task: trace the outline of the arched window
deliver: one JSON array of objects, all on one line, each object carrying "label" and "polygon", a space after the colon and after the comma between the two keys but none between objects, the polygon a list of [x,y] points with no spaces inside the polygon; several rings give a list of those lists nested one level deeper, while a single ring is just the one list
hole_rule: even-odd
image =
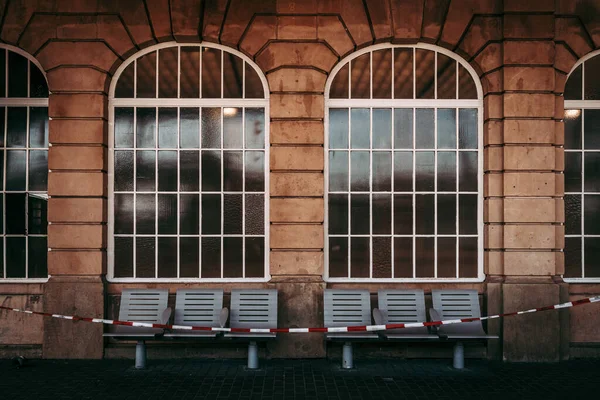
[{"label": "arched window", "polygon": [[580,60],[575,66],[567,79],[564,96],[565,100],[564,133],[565,163],[565,197],[565,281],[600,281],[600,75],[600,54],[595,52]]},{"label": "arched window", "polygon": [[427,45],[407,46],[378,45],[359,51],[340,63],[333,71],[326,87],[327,125],[326,185],[327,189],[326,246],[326,279],[330,281],[362,280],[385,281],[453,280],[474,281],[483,279],[482,208],[482,92],[473,69],[465,62],[446,50]]},{"label": "arched window", "polygon": [[0,248],[0,281],[9,281],[23,279],[47,279],[47,209],[48,153],[48,87],[44,73],[38,63],[26,53],[16,47],[1,45],[0,50],[0,186],[0,230],[2,241]]},{"label": "arched window", "polygon": [[268,95],[266,81],[252,61],[237,51],[213,44],[178,44],[168,43],[149,48],[137,54],[118,69],[110,90],[111,118],[109,189],[109,277],[112,281],[195,280],[264,280],[268,277],[267,212],[268,125],[267,121]]}]

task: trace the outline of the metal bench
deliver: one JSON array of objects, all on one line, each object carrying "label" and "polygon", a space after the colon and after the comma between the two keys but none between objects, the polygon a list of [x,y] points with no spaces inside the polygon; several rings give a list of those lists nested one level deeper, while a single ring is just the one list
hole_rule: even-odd
[{"label": "metal bench", "polygon": [[[432,290],[433,307],[430,311],[430,317],[434,320],[451,320],[467,318],[478,318],[481,316],[479,303],[479,299],[477,290]],[[483,328],[481,320],[462,323],[438,326],[437,332],[440,338],[455,341],[453,357],[453,364],[454,368],[460,369],[464,368],[464,348],[463,341],[468,340],[476,340],[497,339],[499,336],[487,335]]]},{"label": "metal bench", "polygon": [[[324,293],[324,323],[326,327],[334,327],[355,326],[370,325],[371,319],[370,294],[368,290],[343,289],[326,289]],[[363,341],[370,341],[379,339],[379,335],[371,332],[342,332],[338,333],[326,333],[325,338],[329,341],[343,341],[342,358],[342,368],[347,369],[353,368],[353,355],[352,342]]]},{"label": "metal bench", "polygon": [[[233,289],[231,295],[230,328],[264,328],[269,329],[277,327],[277,290],[273,289]],[[247,365],[248,369],[257,369],[259,364],[258,359],[258,348],[257,341],[264,341],[276,339],[276,333],[244,333],[232,332],[224,335],[227,338],[249,341]]]},{"label": "metal bench", "polygon": [[[125,321],[151,323],[163,324],[167,324],[172,310],[168,306],[168,289],[123,289],[121,299],[119,314],[119,320]],[[141,369],[146,368],[146,348],[145,341],[160,338],[163,334],[165,330],[157,328],[134,327],[128,326],[116,325],[111,327],[111,331],[102,335],[106,337],[110,337],[120,340],[136,340],[135,367]]]},{"label": "metal bench", "polygon": [[[378,293],[378,308],[373,309],[373,316],[374,320],[377,325],[426,322],[426,311],[424,290],[380,290]],[[406,341],[437,340],[440,336],[429,333],[427,327],[416,327],[414,328],[407,328],[387,330],[379,333],[381,336],[388,340],[402,340]]]},{"label": "metal bench", "polygon": [[[223,289],[177,289],[176,302],[174,313],[174,324],[186,326],[224,327],[227,321],[229,313],[228,309],[223,307]],[[218,332],[194,330],[175,330],[164,334],[164,338],[183,339],[215,339],[219,334]]]}]

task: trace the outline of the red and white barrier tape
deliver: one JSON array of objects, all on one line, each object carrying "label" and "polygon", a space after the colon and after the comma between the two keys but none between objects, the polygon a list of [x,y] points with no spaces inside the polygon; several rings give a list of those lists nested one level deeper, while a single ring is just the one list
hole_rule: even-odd
[{"label": "red and white barrier tape", "polygon": [[570,302],[526,310],[483,317],[412,323],[338,327],[285,328],[272,328],[268,329],[260,328],[231,328],[173,325],[112,320],[55,314],[25,310],[1,306],[0,309],[29,314],[76,321],[81,321],[114,325],[167,329],[172,330],[211,331],[222,332],[257,333],[307,333],[311,332],[326,333],[373,331],[382,331],[392,329],[410,328],[434,326],[455,324],[467,322],[480,321],[550,310],[568,308],[590,303],[600,302],[600,296],[595,296]]}]

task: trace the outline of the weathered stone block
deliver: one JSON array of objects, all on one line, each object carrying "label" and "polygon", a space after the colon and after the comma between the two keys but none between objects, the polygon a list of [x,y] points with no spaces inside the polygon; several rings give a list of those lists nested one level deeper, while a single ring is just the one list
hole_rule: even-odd
[{"label": "weathered stone block", "polygon": [[48,226],[48,248],[71,249],[100,249],[106,247],[106,225],[62,225],[52,224]]},{"label": "weathered stone block", "polygon": [[323,196],[324,190],[324,175],[321,173],[292,173],[272,172],[270,178],[270,192],[271,196]]},{"label": "weathered stone block", "polygon": [[504,139],[505,143],[524,144],[534,143],[539,144],[551,144],[555,143],[555,121],[542,119],[531,119],[529,120],[519,119],[504,120]]},{"label": "weathered stone block", "polygon": [[322,171],[324,163],[323,156],[323,147],[285,147],[272,147],[270,153],[270,162],[271,170],[292,170],[315,171]]},{"label": "weathered stone block", "polygon": [[303,39],[308,40],[317,38],[317,17],[312,15],[310,16],[279,16],[277,22],[277,39],[282,40],[284,39],[297,40]]},{"label": "weathered stone block", "polygon": [[109,77],[107,73],[90,67],[69,67],[56,68],[48,72],[47,77],[50,86],[54,92],[67,91],[78,92],[85,91],[108,92],[108,87]]},{"label": "weathered stone block", "polygon": [[555,267],[556,253],[547,251],[543,252],[538,251],[534,252],[510,251],[504,253],[504,275],[521,276],[530,276],[551,275],[555,275]]},{"label": "weathered stone block", "polygon": [[324,244],[324,233],[322,225],[305,225],[296,224],[292,225],[286,224],[277,224],[275,225],[271,225],[270,232],[270,247],[274,249],[322,249]]},{"label": "weathered stone block", "polygon": [[519,14],[505,14],[503,23],[504,37],[510,38],[552,39],[554,36],[554,15]]},{"label": "weathered stone block", "polygon": [[508,170],[534,170],[538,171],[543,170],[556,170],[555,147],[551,146],[506,146],[504,149],[504,168]]},{"label": "weathered stone block", "polygon": [[315,275],[319,276],[323,274],[324,266],[324,253],[320,251],[303,252],[293,251],[273,251],[270,255],[270,272],[272,276],[287,275]]},{"label": "weathered stone block", "polygon": [[504,96],[504,117],[534,117],[538,118],[554,116],[555,102],[555,98],[554,94],[541,94],[519,93],[506,93]]},{"label": "weathered stone block", "polygon": [[106,222],[106,200],[101,198],[66,198],[54,197],[49,199],[48,204],[48,220],[52,222],[84,222],[97,223]]},{"label": "weathered stone block", "polygon": [[314,121],[296,120],[282,121],[271,121],[270,138],[272,144],[324,144],[324,126],[322,121]]},{"label": "weathered stone block", "polygon": [[504,247],[512,249],[553,249],[557,248],[557,227],[552,225],[526,225],[521,224],[517,225],[504,225]]},{"label": "weathered stone block", "polygon": [[504,201],[504,222],[512,222],[516,223],[523,222],[529,223],[538,222],[545,222],[549,223],[556,222],[556,204],[559,200],[552,198],[506,198]]},{"label": "weathered stone block", "polygon": [[320,198],[291,198],[287,199],[273,198],[270,202],[270,222],[323,222],[324,214],[324,200]]},{"label": "weathered stone block", "polygon": [[310,94],[272,94],[270,100],[270,108],[271,118],[323,118],[324,114],[324,100],[323,96]]},{"label": "weathered stone block", "polygon": [[311,43],[279,42],[272,42],[256,56],[256,61],[263,71],[268,72],[278,67],[285,66],[312,66],[320,69],[324,71],[330,71],[333,66],[337,61],[337,57],[325,44],[312,42]]},{"label": "weathered stone block", "polygon": [[520,172],[516,173],[504,173],[504,194],[508,196],[553,196],[557,194],[556,181],[556,173]]},{"label": "weathered stone block", "polygon": [[55,144],[108,144],[107,135],[108,123],[102,119],[53,119],[49,121],[49,142]]},{"label": "weathered stone block", "polygon": [[102,94],[92,94],[88,93],[74,94],[64,94],[51,94],[49,100],[49,115],[51,118],[76,117],[86,117],[88,118],[101,117],[107,118],[108,103],[107,96]]},{"label": "weathered stone block", "polygon": [[49,148],[48,161],[48,168],[52,170],[107,170],[107,165],[106,148],[101,146],[53,146]]},{"label": "weathered stone block", "polygon": [[76,251],[68,250],[64,251],[58,250],[53,250],[48,253],[48,267],[50,275],[93,275],[98,276],[106,273],[106,252],[102,251]]},{"label": "weathered stone block", "polygon": [[328,76],[322,73],[323,72],[312,69],[300,68],[282,68],[272,72],[267,77],[271,92],[312,92],[323,93],[325,88],[325,83]]},{"label": "weathered stone block", "polygon": [[[37,315],[28,315],[5,310],[0,310],[0,341],[0,345],[14,345],[41,344],[43,340],[44,329],[44,317]],[[43,312],[43,296],[39,294],[28,294],[27,284],[19,284],[23,286],[19,292],[23,294],[6,294],[2,293],[0,296],[0,304],[5,307],[17,308],[40,312]],[[8,283],[2,282],[3,287]]]},{"label": "weathered stone block", "polygon": [[54,172],[50,171],[48,177],[48,193],[52,196],[103,196],[106,192],[106,182],[107,178],[106,173],[102,172]]},{"label": "weathered stone block", "polygon": [[504,64],[541,64],[552,65],[554,62],[555,50],[553,41],[504,41]]},{"label": "weathered stone block", "polygon": [[503,69],[504,73],[504,90],[547,91],[553,91],[555,87],[555,72],[553,68],[549,67],[506,67]]}]

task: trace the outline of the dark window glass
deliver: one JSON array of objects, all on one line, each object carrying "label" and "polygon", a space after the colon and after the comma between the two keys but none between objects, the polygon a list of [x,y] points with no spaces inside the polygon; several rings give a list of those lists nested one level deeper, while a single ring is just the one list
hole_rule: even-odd
[{"label": "dark window glass", "polygon": [[47,191],[48,181],[48,151],[44,150],[37,151],[29,151],[29,191]]},{"label": "dark window glass", "polygon": [[347,100],[349,93],[348,94],[349,73],[349,64],[346,64],[339,70],[332,82],[329,94],[329,97],[333,99],[346,98]]},{"label": "dark window glass", "polygon": [[158,278],[177,278],[177,254],[178,250],[177,245],[177,237],[158,237]]},{"label": "dark window glass", "polygon": [[6,278],[26,278],[26,237],[5,237],[6,245]]},{"label": "dark window glass", "polygon": [[124,69],[120,76],[115,89],[115,98],[134,98],[134,82],[135,62],[132,62]]},{"label": "dark window glass", "polygon": [[433,99],[435,94],[435,52],[423,49],[415,49],[416,83],[416,99]]},{"label": "dark window glass", "polygon": [[459,194],[459,234],[477,234],[477,227],[478,223],[477,214],[477,195]]},{"label": "dark window glass", "polygon": [[373,72],[373,98],[378,99],[390,99],[392,96],[392,77],[391,73],[392,63],[392,49],[384,49],[372,52]]},{"label": "dark window glass", "polygon": [[438,152],[437,167],[437,191],[456,191],[456,152]]},{"label": "dark window glass", "polygon": [[582,111],[577,109],[571,110],[565,110],[564,119],[564,144],[565,149],[582,149],[582,144],[581,140],[582,138]]},{"label": "dark window glass", "polygon": [[351,247],[351,263],[350,261],[351,269],[351,278],[368,278],[370,273],[370,238],[366,237],[350,237]]},{"label": "dark window glass", "polygon": [[245,194],[245,214],[246,234],[251,235],[263,235],[264,233],[265,216],[264,211],[264,195],[250,194]]},{"label": "dark window glass", "polygon": [[26,150],[14,150],[6,152],[7,156],[6,163],[6,191],[26,191]]},{"label": "dark window glass", "polygon": [[413,190],[413,152],[394,152],[394,189],[396,192],[409,191]]},{"label": "dark window glass", "polygon": [[134,196],[131,194],[115,194],[114,199],[114,234],[133,234],[133,223],[134,219],[133,212],[133,202]]},{"label": "dark window glass", "polygon": [[569,235],[571,234],[575,234],[582,235],[581,224],[582,208],[581,199],[581,195],[564,195],[565,211],[565,234]]},{"label": "dark window glass", "polygon": [[435,159],[434,152],[417,152],[415,155],[416,158],[415,163],[416,164],[415,168],[416,191],[434,191],[435,167]]},{"label": "dark window glass", "polygon": [[7,107],[7,130],[6,134],[7,138],[7,147],[19,148],[23,148],[27,146],[27,107]]},{"label": "dark window glass", "polygon": [[246,73],[245,78],[245,98],[264,98],[264,91],[263,84],[258,74],[255,69],[251,66],[245,62],[245,69]]},{"label": "dark window glass", "polygon": [[133,151],[115,151],[115,156],[114,160],[115,164],[114,173],[114,187],[115,191],[132,191],[134,186],[133,185]]},{"label": "dark window glass", "polygon": [[584,62],[584,100],[600,100],[600,76],[597,71],[600,71],[600,57],[596,56]]},{"label": "dark window glass", "polygon": [[133,277],[133,237],[114,237],[115,248],[114,275],[116,278],[129,277]]},{"label": "dark window glass", "polygon": [[413,85],[414,81],[413,76],[413,48],[394,48],[394,99],[410,99],[414,98],[413,91]]},{"label": "dark window glass", "polygon": [[224,194],[224,203],[223,207],[224,219],[223,234],[242,234],[242,226],[243,204],[243,196],[240,194]]},{"label": "dark window glass", "polygon": [[[223,278],[241,278],[243,274],[243,237],[225,237],[223,240]],[[257,277],[263,277],[262,272]]]},{"label": "dark window glass", "polygon": [[373,237],[372,246],[373,244],[373,278],[391,278],[391,237]]},{"label": "dark window glass", "polygon": [[565,152],[565,172],[564,170],[565,190],[567,192],[581,192],[582,188],[582,154],[574,152]]},{"label": "dark window glass", "polygon": [[600,149],[600,109],[588,109],[583,112],[585,113],[584,120],[584,135],[585,149],[592,149],[596,150]]},{"label": "dark window glass", "polygon": [[30,278],[44,278],[48,277],[47,262],[48,247],[47,244],[47,237],[28,237],[28,276]]},{"label": "dark window glass", "polygon": [[437,277],[444,278],[456,278],[456,237],[437,237]]},{"label": "dark window glass", "polygon": [[[456,195],[439,194],[437,197],[437,220],[438,224],[437,231],[438,234],[457,234],[456,223]],[[475,224],[478,221],[474,220]]]},{"label": "dark window glass", "polygon": [[28,199],[28,212],[27,216],[28,222],[28,233],[36,235],[47,235],[47,210],[48,202],[46,195],[34,194],[29,194]]},{"label": "dark window glass", "polygon": [[370,98],[370,78],[371,74],[370,69],[370,53],[367,53],[356,58],[351,61],[351,98],[358,99],[366,99]]},{"label": "dark window glass", "polygon": [[245,191],[251,191],[261,192],[265,190],[264,184],[265,168],[265,161],[264,152],[260,151],[247,151],[245,154],[245,170],[246,174],[245,179]]},{"label": "dark window glass", "polygon": [[365,194],[365,195],[352,194],[351,197],[351,234],[369,234],[370,217],[369,216],[370,206],[369,195]]},{"label": "dark window glass", "polygon": [[372,157],[372,181],[373,191],[384,191],[388,192],[391,191],[392,169],[392,152],[373,152]]},{"label": "dark window glass", "polygon": [[199,256],[200,244],[198,237],[180,237],[180,278],[198,278],[200,269],[200,260]]},{"label": "dark window glass", "polygon": [[[6,56],[7,50],[5,49],[0,49],[0,98],[5,97],[6,97]],[[1,249],[4,246],[0,246]]]},{"label": "dark window glass", "polygon": [[178,118],[177,114],[178,110],[175,108],[159,108],[158,119],[158,144],[160,148],[177,148],[177,132]]},{"label": "dark window glass", "polygon": [[221,237],[201,237],[201,278],[221,278]]},{"label": "dark window glass", "polygon": [[251,278],[258,278],[264,276],[264,270],[265,262],[264,258],[265,248],[265,239],[261,237],[245,237],[246,247],[246,277]]},{"label": "dark window glass", "polygon": [[329,276],[333,278],[338,277],[348,277],[348,242],[349,238],[345,237],[329,237]]},{"label": "dark window glass", "polygon": [[584,237],[585,255],[585,278],[600,278],[600,238],[594,237]]},{"label": "dark window glass", "polygon": [[138,148],[155,148],[156,146],[155,136],[156,126],[156,108],[137,108],[137,118],[136,122],[137,126],[136,137],[136,144]]},{"label": "dark window glass", "polygon": [[565,255],[565,277],[570,278],[576,277],[582,278],[582,237],[565,237],[565,247],[564,251]]},{"label": "dark window glass", "polygon": [[434,234],[434,202],[435,200],[434,195],[416,195],[416,234]]},{"label": "dark window glass", "polygon": [[180,183],[179,190],[184,191],[199,191],[200,167],[200,153],[197,151],[181,151],[179,154],[180,159],[179,164],[180,172]]},{"label": "dark window glass", "polygon": [[600,153],[596,152],[586,152],[584,155],[584,191],[589,192],[600,192]]},{"label": "dark window glass", "polygon": [[143,191],[154,191],[156,187],[155,169],[156,163],[156,151],[136,151],[136,189],[138,192]]},{"label": "dark window glass", "polygon": [[478,237],[461,237],[459,240],[459,278],[476,278],[478,274]]},{"label": "dark window glass", "polygon": [[243,151],[226,151],[223,153],[224,161],[224,191],[243,191]]},{"label": "dark window glass", "polygon": [[394,237],[394,278],[413,278],[413,237]]},{"label": "dark window glass", "polygon": [[137,59],[137,98],[156,98],[156,52],[154,51]]},{"label": "dark window glass", "polygon": [[9,194],[11,193],[5,195],[6,207],[7,212],[6,217],[6,234],[11,234],[24,235],[26,232],[26,194],[22,193]]},{"label": "dark window glass", "polygon": [[176,98],[178,93],[178,49],[177,47],[172,47],[159,50],[159,98]]},{"label": "dark window glass", "polygon": [[433,251],[435,244],[435,238],[431,237],[415,237],[415,245],[416,278],[429,278],[434,276],[434,258],[435,252]]},{"label": "dark window glass", "polygon": [[582,100],[582,75],[583,65],[580,65],[572,72],[567,81],[565,86],[564,99],[567,100]]},{"label": "dark window glass", "polygon": [[48,148],[48,107],[30,107],[29,112],[29,147],[36,148]]},{"label": "dark window glass", "polygon": [[202,194],[202,227],[201,234],[221,234],[221,194]]},{"label": "dark window glass", "polygon": [[181,47],[180,66],[181,70],[180,79],[180,98],[200,98],[200,47]]},{"label": "dark window glass", "polygon": [[235,55],[225,52],[223,54],[223,98],[241,98],[243,89],[243,60]]},{"label": "dark window glass", "polygon": [[180,216],[180,234],[185,235],[199,235],[200,211],[200,198],[198,194],[180,194],[180,206],[179,210]]},{"label": "dark window glass", "polygon": [[391,213],[392,209],[392,197],[388,194],[372,194],[372,234],[391,234],[391,227],[392,217]]},{"label": "dark window glass", "polygon": [[474,81],[471,75],[463,66],[459,64],[459,99],[477,99],[477,89]]},{"label": "dark window glass", "polygon": [[29,80],[30,88],[30,97],[35,98],[46,98],[49,96],[49,92],[46,80],[41,70],[34,64],[30,61],[30,82]]},{"label": "dark window glass", "polygon": [[158,151],[158,191],[177,191],[177,151]]},{"label": "dark window glass", "polygon": [[328,198],[328,226],[329,234],[348,234],[348,196],[345,194],[330,194]]},{"label": "dark window glass", "polygon": [[217,151],[202,151],[202,159],[201,163],[202,177],[202,191],[221,191],[221,153]]},{"label": "dark window glass", "polygon": [[202,48],[202,94],[202,98],[221,98],[221,50],[210,48]]},{"label": "dark window glass", "polygon": [[134,115],[133,108],[115,108],[115,140],[114,144],[116,148],[134,148]]},{"label": "dark window glass", "polygon": [[155,206],[156,206],[155,202],[156,196],[153,194],[136,194],[136,230],[137,234],[154,234],[155,232],[156,213]]},{"label": "dark window glass", "polygon": [[478,177],[477,170],[478,156],[477,152],[459,152],[459,190],[462,191],[474,191],[474,192],[478,190]]},{"label": "dark window glass", "polygon": [[138,237],[135,239],[136,245],[136,277],[141,278],[155,278],[156,276],[155,264],[156,238],[152,237]]},{"label": "dark window glass", "polygon": [[394,234],[413,234],[413,195],[394,195]]},{"label": "dark window glass", "polygon": [[[177,234],[177,218],[178,214],[177,195],[173,194],[158,194],[158,234]],[[160,241],[159,246],[160,248]]]},{"label": "dark window glass", "polygon": [[584,195],[584,234],[589,235],[600,235],[600,195]]},{"label": "dark window glass", "polygon": [[29,61],[23,56],[17,53],[8,50],[8,97],[22,97],[20,98],[28,97],[28,90],[27,92],[28,83],[27,79],[28,75],[28,69]]}]

